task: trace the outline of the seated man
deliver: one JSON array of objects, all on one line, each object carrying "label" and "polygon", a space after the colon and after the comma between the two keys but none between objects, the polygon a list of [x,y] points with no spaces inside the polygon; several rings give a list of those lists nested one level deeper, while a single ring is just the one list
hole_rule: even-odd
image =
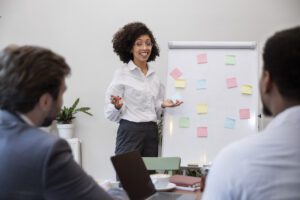
[{"label": "seated man", "polygon": [[216,158],[208,175],[207,183],[202,200],[256,200],[279,199],[285,200],[300,199],[300,26],[292,29],[282,31],[277,33],[268,40],[265,46],[263,54],[263,70],[260,82],[260,90],[264,114],[276,116],[263,132],[233,144],[223,150]]},{"label": "seated man", "polygon": [[7,200],[31,200],[52,199],[56,200],[97,199],[112,199],[109,194],[99,187],[97,183],[80,168],[75,162],[72,156],[70,148],[66,141],[45,132],[36,127],[50,125],[55,118],[62,104],[63,98],[63,94],[66,89],[65,78],[70,72],[70,68],[62,57],[47,49],[31,46],[10,46],[0,52],[0,178],[0,199]]}]

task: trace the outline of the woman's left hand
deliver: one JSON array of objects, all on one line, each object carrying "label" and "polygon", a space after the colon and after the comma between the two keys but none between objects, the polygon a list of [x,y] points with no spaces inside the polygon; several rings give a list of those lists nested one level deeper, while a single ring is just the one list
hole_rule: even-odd
[{"label": "woman's left hand", "polygon": [[164,100],[162,104],[162,106],[163,108],[168,107],[175,107],[180,105],[184,102],[182,101],[177,100],[174,102],[170,99],[166,99],[168,100]]}]

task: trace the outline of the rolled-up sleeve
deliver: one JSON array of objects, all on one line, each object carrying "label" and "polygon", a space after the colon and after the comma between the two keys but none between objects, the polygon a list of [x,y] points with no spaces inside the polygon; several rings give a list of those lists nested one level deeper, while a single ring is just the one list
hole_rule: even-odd
[{"label": "rolled-up sleeve", "polygon": [[123,105],[119,110],[115,108],[115,107],[111,102],[111,95],[118,96],[120,96],[122,99],[124,95],[124,87],[122,84],[118,84],[118,74],[120,73],[115,73],[114,77],[107,90],[105,96],[105,103],[104,114],[105,118],[106,118],[114,122],[119,122],[120,120],[121,115],[125,108],[125,103],[123,99]]}]

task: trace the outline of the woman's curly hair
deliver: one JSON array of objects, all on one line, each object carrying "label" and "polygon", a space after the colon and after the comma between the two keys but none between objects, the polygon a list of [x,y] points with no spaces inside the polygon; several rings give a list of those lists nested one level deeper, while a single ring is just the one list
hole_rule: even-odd
[{"label": "woman's curly hair", "polygon": [[148,59],[148,63],[150,61],[154,61],[157,55],[158,57],[159,55],[159,48],[154,37],[152,33],[147,27],[146,25],[140,22],[135,22],[127,24],[117,32],[114,35],[112,40],[114,52],[119,56],[121,61],[125,63],[127,63],[131,60],[133,60],[133,56],[131,52],[131,51],[136,40],[138,38],[143,35],[148,35],[151,40],[152,45],[153,43],[151,54]]}]

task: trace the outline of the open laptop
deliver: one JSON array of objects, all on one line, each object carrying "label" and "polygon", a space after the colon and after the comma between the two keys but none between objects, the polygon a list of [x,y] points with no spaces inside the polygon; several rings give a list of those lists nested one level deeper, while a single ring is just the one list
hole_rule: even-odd
[{"label": "open laptop", "polygon": [[142,200],[146,199],[157,200],[163,199],[164,200],[194,200],[195,196],[187,194],[180,194],[169,192],[157,192],[152,182],[148,172],[144,163],[140,155],[137,151],[127,153],[113,156],[112,155],[111,160],[113,165],[123,187],[131,200]]}]

